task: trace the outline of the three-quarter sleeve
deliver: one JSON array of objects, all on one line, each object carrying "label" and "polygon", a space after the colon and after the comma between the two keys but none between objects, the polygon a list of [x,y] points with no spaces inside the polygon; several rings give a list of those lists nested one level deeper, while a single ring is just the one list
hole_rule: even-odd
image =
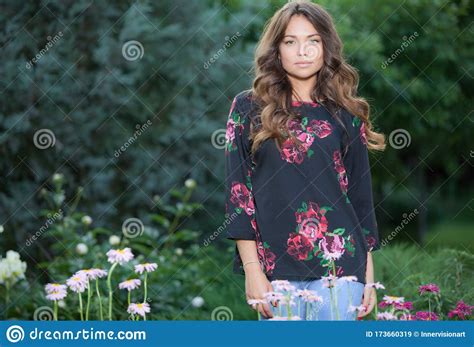
[{"label": "three-quarter sleeve", "polygon": [[241,105],[243,96],[237,95],[233,100],[228,117],[226,130],[225,157],[225,222],[226,238],[233,240],[241,239],[248,240],[256,240],[255,223],[255,204],[253,195],[251,179],[252,173],[252,163],[250,153],[250,143],[249,139],[250,129],[250,120],[248,116]]},{"label": "three-quarter sleeve", "polygon": [[348,176],[348,197],[355,211],[365,239],[368,251],[372,251],[380,249],[378,227],[374,208],[372,186],[371,170],[369,160],[366,134],[365,133],[365,124],[360,118],[350,115],[350,121],[347,125],[349,137],[349,147],[344,159],[344,163]]}]

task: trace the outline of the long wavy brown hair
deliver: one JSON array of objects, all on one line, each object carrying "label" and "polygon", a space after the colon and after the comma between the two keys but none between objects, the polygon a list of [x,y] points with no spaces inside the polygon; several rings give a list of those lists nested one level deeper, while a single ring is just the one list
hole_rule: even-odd
[{"label": "long wavy brown hair", "polygon": [[[357,71],[345,61],[342,55],[343,44],[337,33],[332,19],[328,12],[318,5],[307,1],[294,1],[288,3],[276,12],[266,24],[262,35],[256,49],[254,65],[255,77],[252,88],[252,97],[256,103],[260,114],[258,128],[252,123],[250,138],[252,143],[251,152],[255,153],[261,144],[269,138],[274,138],[276,144],[279,149],[286,138],[291,137],[297,145],[302,143],[288,131],[288,120],[299,118],[292,107],[292,86],[279,59],[279,46],[284,37],[286,29],[293,15],[303,15],[311,22],[321,36],[323,47],[323,66],[317,73],[317,82],[311,94],[312,100],[323,105],[348,134],[340,116],[341,108],[345,109],[362,120],[365,124],[366,137],[368,142],[368,148],[372,150],[385,150],[385,135],[375,132],[369,119],[369,105],[365,99],[357,95],[357,90],[359,77]],[[346,142],[344,155],[349,147]]]}]

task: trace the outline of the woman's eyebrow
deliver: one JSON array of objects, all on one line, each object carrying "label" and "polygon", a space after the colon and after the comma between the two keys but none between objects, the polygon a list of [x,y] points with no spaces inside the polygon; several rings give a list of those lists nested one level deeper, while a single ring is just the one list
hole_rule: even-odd
[{"label": "woman's eyebrow", "polygon": [[[308,35],[305,37],[319,36],[321,36],[317,33],[312,34]],[[298,36],[289,34],[284,36],[285,37],[295,37],[295,38]]]}]

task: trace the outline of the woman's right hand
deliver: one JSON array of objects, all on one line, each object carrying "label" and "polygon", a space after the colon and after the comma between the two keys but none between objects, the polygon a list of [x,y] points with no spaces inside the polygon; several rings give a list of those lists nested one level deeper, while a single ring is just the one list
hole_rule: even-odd
[{"label": "woman's right hand", "polygon": [[[247,264],[245,271],[245,284],[246,296],[247,300],[253,299],[257,299],[261,300],[265,299],[264,293],[268,292],[273,291],[273,288],[270,281],[269,281],[264,273],[261,269],[259,264],[255,263],[250,263],[252,264]],[[261,304],[252,305],[252,308],[260,312],[264,317],[268,318],[272,318],[273,314],[268,303],[263,303]]]}]

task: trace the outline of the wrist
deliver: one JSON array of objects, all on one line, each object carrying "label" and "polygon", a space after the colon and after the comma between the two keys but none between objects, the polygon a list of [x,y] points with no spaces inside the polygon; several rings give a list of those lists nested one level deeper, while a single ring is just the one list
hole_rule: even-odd
[{"label": "wrist", "polygon": [[263,272],[262,270],[259,262],[252,262],[254,261],[245,263],[243,267],[246,274],[252,274],[256,273]]}]

